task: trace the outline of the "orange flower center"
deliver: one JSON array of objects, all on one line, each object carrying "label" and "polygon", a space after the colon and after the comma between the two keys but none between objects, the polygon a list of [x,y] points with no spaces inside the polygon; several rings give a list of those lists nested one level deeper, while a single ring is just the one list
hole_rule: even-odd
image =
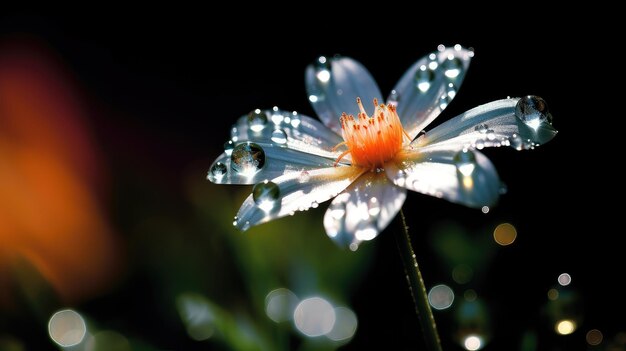
[{"label": "orange flower center", "polygon": [[385,162],[393,158],[402,149],[404,141],[404,136],[410,143],[410,138],[403,128],[399,116],[397,115],[395,106],[390,104],[386,105],[382,104],[378,105],[378,100],[374,99],[375,112],[372,116],[368,116],[363,107],[360,98],[357,98],[357,102],[360,112],[356,118],[352,115],[348,115],[344,112],[340,119],[342,127],[342,134],[344,141],[337,146],[346,145],[348,150],[339,156],[337,163],[348,153],[351,155],[353,164],[364,168],[382,168]]}]

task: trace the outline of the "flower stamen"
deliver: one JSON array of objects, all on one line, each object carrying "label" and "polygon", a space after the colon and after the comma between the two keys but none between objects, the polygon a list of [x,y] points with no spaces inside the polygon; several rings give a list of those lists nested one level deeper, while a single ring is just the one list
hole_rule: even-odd
[{"label": "flower stamen", "polygon": [[383,167],[384,163],[394,157],[402,148],[405,142],[411,142],[408,134],[403,128],[395,106],[391,104],[386,105],[378,103],[378,98],[373,100],[375,110],[372,117],[368,116],[362,104],[361,99],[357,97],[356,101],[360,111],[356,117],[343,113],[340,119],[341,123],[344,142],[337,144],[333,149],[333,151],[344,144],[348,149],[337,158],[335,165],[339,163],[341,159],[350,153],[353,164],[361,167],[373,169]]}]

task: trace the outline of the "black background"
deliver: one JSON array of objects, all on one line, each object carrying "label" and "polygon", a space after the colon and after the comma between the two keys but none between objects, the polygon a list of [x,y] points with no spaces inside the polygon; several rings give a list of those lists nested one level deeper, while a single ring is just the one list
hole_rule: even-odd
[{"label": "black background", "polygon": [[[584,333],[591,328],[601,329],[608,340],[624,329],[623,317],[626,309],[620,286],[623,275],[619,235],[623,233],[623,221],[605,198],[619,195],[619,158],[605,163],[612,118],[621,118],[617,112],[607,116],[599,110],[613,103],[595,79],[612,66],[621,66],[617,59],[601,53],[606,47],[582,40],[584,29],[574,26],[559,28],[553,35],[542,31],[543,17],[533,13],[523,21],[508,19],[483,23],[485,30],[477,30],[473,23],[452,25],[443,21],[424,21],[424,13],[402,21],[382,12],[363,17],[332,15],[329,9],[313,21],[279,15],[233,18],[216,10],[210,12],[161,10],[159,14],[95,10],[79,15],[49,15],[45,13],[20,12],[0,15],[0,35],[27,35],[48,44],[68,66],[94,106],[92,126],[109,162],[115,165],[140,156],[146,174],[158,173],[160,181],[175,183],[183,170],[193,163],[204,162],[207,167],[220,152],[233,120],[250,109],[277,106],[314,116],[303,86],[304,67],[318,56],[340,54],[358,59],[370,70],[385,95],[410,64],[440,44],[474,47],[476,55],[458,96],[435,124],[480,104],[508,96],[539,95],[547,100],[559,133],[553,141],[533,152],[517,152],[509,149],[485,150],[510,190],[488,215],[416,194],[410,194],[404,209],[411,227],[415,248],[427,282],[441,274],[426,234],[434,224],[450,218],[474,230],[482,229],[491,218],[509,218],[526,234],[489,269],[491,280],[483,288],[487,298],[497,302],[492,312],[494,338],[486,350],[512,349],[525,329],[538,330],[541,350],[585,350]],[[359,330],[354,340],[344,348],[352,350],[368,348],[410,349],[421,342],[392,234],[377,238],[375,263],[351,301],[359,316]],[[572,337],[557,337],[541,316],[547,288],[555,284],[557,275],[566,271],[572,275],[574,288],[582,295],[584,322]],[[192,343],[155,326],[145,333],[162,349],[211,349],[210,345]],[[441,321],[442,336],[450,334],[450,327]],[[444,338],[445,350],[459,347]],[[32,343],[46,346],[43,334]],[[381,295],[388,303],[374,303]]]}]

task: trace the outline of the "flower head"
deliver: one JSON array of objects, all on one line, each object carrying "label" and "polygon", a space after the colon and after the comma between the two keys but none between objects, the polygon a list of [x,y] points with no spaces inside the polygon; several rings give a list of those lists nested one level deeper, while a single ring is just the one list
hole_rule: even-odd
[{"label": "flower head", "polygon": [[[212,182],[222,184],[256,184],[232,223],[239,229],[246,230],[252,226],[317,206],[321,203],[333,199],[324,217],[324,225],[328,236],[338,243],[355,250],[360,242],[374,239],[395,216],[405,201],[408,189],[476,208],[493,205],[497,200],[501,185],[493,164],[478,150],[488,147],[510,146],[518,150],[533,149],[556,136],[545,101],[539,97],[507,98],[476,107],[444,123],[417,137],[447,106],[455,96],[474,53],[457,45],[449,49],[441,45],[438,50],[420,59],[401,77],[384,104],[380,103],[382,95],[369,72],[357,61],[344,57],[329,59],[321,57],[306,69],[306,86],[310,101],[322,122],[295,112],[286,112],[275,107],[270,110],[255,110],[240,118],[231,130],[231,140],[226,143],[224,152],[211,166],[208,177]],[[370,115],[361,101],[373,101],[373,109]]]}]

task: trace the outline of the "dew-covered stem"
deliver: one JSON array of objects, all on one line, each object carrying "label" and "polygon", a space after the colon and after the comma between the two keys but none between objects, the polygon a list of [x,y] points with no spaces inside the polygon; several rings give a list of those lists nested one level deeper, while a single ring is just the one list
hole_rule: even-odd
[{"label": "dew-covered stem", "polygon": [[396,220],[399,224],[401,230],[396,230],[395,235],[398,248],[404,267],[411,294],[414,302],[417,315],[420,323],[427,348],[430,351],[442,351],[440,340],[432,311],[429,304],[425,285],[412,247],[407,225],[403,211],[400,209],[400,213]]}]

